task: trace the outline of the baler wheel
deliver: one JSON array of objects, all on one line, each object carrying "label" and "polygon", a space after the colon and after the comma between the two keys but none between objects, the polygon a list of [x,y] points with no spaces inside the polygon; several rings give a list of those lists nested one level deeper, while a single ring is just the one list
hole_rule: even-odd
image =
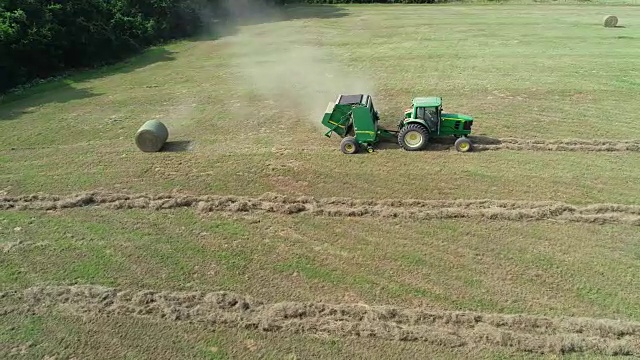
[{"label": "baler wheel", "polygon": [[340,146],[341,150],[344,154],[354,154],[358,152],[358,148],[359,148],[357,141],[352,137],[348,136],[343,139]]},{"label": "baler wheel", "polygon": [[409,124],[400,130],[398,137],[398,143],[404,150],[409,151],[417,151],[422,150],[427,147],[429,133],[427,129],[423,126],[419,124]]},{"label": "baler wheel", "polygon": [[459,137],[455,142],[455,147],[457,151],[462,152],[467,152],[471,150],[472,150],[472,144],[470,140],[468,138],[464,137]]}]

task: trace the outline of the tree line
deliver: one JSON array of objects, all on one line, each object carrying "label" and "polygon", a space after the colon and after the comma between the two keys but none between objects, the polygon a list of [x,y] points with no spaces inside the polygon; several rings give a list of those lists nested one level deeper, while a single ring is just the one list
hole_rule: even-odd
[{"label": "tree line", "polygon": [[364,4],[377,3],[394,4],[392,3],[401,4],[428,4],[449,2],[449,0],[282,0],[276,2],[283,4]]},{"label": "tree line", "polygon": [[[149,46],[170,40],[192,36],[200,32],[212,16],[224,16],[224,2],[234,0],[0,0],[0,93],[30,81],[49,77],[66,70],[106,65],[123,59]],[[308,3],[321,4],[356,3],[428,3],[436,0],[388,0],[384,1],[358,0],[260,0],[277,5]]]},{"label": "tree line", "polygon": [[202,15],[204,10],[214,9],[217,1],[209,0],[0,0],[0,92],[39,78],[46,78],[66,70],[104,65],[120,60],[146,47],[169,40],[191,36],[200,31],[204,24]]}]

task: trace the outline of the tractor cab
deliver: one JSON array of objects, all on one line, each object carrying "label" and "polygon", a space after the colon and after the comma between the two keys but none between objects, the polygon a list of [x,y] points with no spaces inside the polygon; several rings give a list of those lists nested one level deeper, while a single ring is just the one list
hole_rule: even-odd
[{"label": "tractor cab", "polygon": [[424,121],[427,125],[431,132],[438,133],[439,131],[440,118],[441,110],[439,107],[415,107],[415,118]]},{"label": "tractor cab", "polygon": [[419,120],[426,125],[430,133],[439,133],[439,127],[441,119],[442,109],[442,101],[440,97],[418,97],[413,99],[412,104],[413,106],[405,111],[404,117],[400,125],[401,128],[408,120]]}]

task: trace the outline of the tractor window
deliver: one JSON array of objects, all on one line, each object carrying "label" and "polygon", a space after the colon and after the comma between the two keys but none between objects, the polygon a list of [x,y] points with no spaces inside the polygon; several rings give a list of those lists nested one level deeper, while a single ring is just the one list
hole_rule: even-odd
[{"label": "tractor window", "polygon": [[435,108],[427,107],[429,108],[421,107],[417,109],[417,118],[423,120],[433,129],[437,128],[438,116],[437,111]]}]

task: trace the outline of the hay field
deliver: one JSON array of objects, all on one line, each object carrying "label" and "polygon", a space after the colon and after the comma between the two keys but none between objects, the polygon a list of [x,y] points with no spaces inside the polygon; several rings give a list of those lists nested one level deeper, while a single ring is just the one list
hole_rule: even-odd
[{"label": "hay field", "polygon": [[[83,72],[3,98],[0,107],[0,354],[2,358],[279,358],[470,358],[639,356],[640,350],[640,172],[639,72],[640,6],[598,4],[456,5],[434,6],[326,6],[291,8],[196,39],[153,49],[127,62],[101,70]],[[410,153],[388,145],[372,154],[346,156],[339,152],[339,138],[325,139],[317,125],[324,109],[341,92],[370,91],[386,127],[393,127],[413,96],[442,95],[445,109],[475,116],[474,137],[480,151],[461,155],[447,143],[432,144],[426,152]],[[133,136],[144,120],[162,119],[171,131],[167,151],[149,154],[136,150]],[[619,17],[619,28],[604,28],[601,18],[610,13]]]}]

